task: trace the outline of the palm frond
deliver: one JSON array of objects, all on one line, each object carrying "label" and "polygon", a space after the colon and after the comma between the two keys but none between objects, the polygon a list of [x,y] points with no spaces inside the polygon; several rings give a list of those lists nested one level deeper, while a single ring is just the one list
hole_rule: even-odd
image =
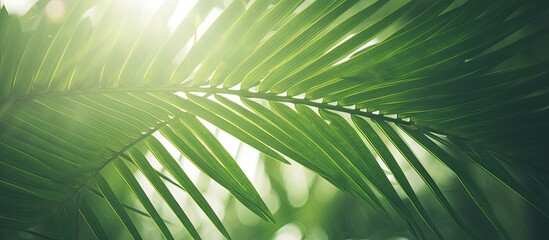
[{"label": "palm frond", "polygon": [[[538,22],[546,16],[549,5],[542,1],[465,2],[446,0],[424,2],[360,1],[356,0],[330,1],[198,1],[176,27],[169,29],[170,17],[177,13],[179,1],[164,0],[154,13],[147,14],[143,5],[130,1],[89,0],[76,2],[62,1],[64,12],[57,17],[50,14],[47,1],[38,1],[26,16],[12,16],[3,6],[0,14],[0,228],[22,230],[41,224],[53,217],[58,225],[69,224],[54,235],[64,238],[78,238],[78,221],[84,220],[97,239],[106,239],[110,235],[101,220],[107,214],[93,203],[106,203],[133,239],[140,239],[143,233],[132,218],[133,213],[150,218],[166,239],[179,238],[143,186],[149,184],[176,216],[191,238],[200,239],[199,231],[169,186],[175,186],[185,191],[223,236],[229,239],[230,235],[219,216],[163,141],[167,141],[200,170],[228,191],[243,205],[264,220],[275,221],[272,212],[234,158],[205,124],[212,124],[273,159],[283,163],[294,161],[311,170],[337,187],[363,200],[388,217],[396,209],[414,237],[424,239],[431,235],[442,239],[446,234],[434,220],[410,182],[411,174],[402,169],[412,167],[455,223],[473,237],[478,237],[438,185],[422,161],[420,151],[428,152],[454,173],[479,209],[503,239],[512,239],[468,168],[474,164],[520,196],[547,217],[547,165],[544,158],[549,142],[544,140],[547,127],[547,83],[548,55],[529,61],[517,61],[517,55],[548,38],[548,27]],[[516,176],[539,182],[544,193],[535,192]],[[141,206],[135,208],[125,202],[130,192]],[[116,175],[105,175],[109,168],[116,169]],[[92,200],[89,193],[101,196]]]}]

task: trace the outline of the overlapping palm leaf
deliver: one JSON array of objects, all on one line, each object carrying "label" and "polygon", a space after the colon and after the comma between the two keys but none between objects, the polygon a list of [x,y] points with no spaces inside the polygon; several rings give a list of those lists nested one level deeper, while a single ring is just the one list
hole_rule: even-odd
[{"label": "overlapping palm leaf", "polygon": [[[547,80],[548,58],[536,59],[526,65],[514,64],[514,56],[548,38],[547,29],[537,23],[547,14],[548,3],[512,1],[492,2],[414,1],[408,2],[347,0],[343,1],[198,1],[178,26],[170,30],[167,25],[179,1],[165,0],[152,16],[145,16],[142,5],[132,1],[66,1],[66,11],[61,21],[49,18],[45,9],[47,1],[40,1],[23,17],[11,16],[4,8],[0,13],[0,207],[0,227],[21,230],[38,224],[52,217],[59,220],[59,238],[76,238],[76,219],[84,219],[98,239],[108,238],[89,198],[98,196],[106,202],[135,239],[142,237],[127,212],[137,212],[152,219],[166,239],[175,238],[136,178],[136,172],[143,174],[194,239],[201,237],[167,185],[174,185],[184,190],[226,238],[230,236],[210,205],[159,139],[168,140],[188,160],[230,192],[245,206],[265,220],[273,220],[269,209],[233,158],[202,122],[209,122],[275,160],[285,162],[292,160],[312,170],[333,184],[385,212],[387,207],[397,210],[415,237],[424,238],[424,225],[440,238],[444,236],[422,205],[402,168],[405,163],[414,169],[457,225],[469,232],[467,225],[420,161],[416,144],[431,153],[454,173],[482,212],[504,239],[509,237],[467,168],[474,163],[547,215],[546,195],[535,193],[513,177],[519,174],[547,187],[547,165],[544,160],[549,144],[545,139],[547,127]],[[113,167],[143,208],[137,209],[123,203],[112,181],[100,173]],[[151,159],[158,161],[166,172],[153,168]],[[216,12],[220,13],[210,26],[207,20]],[[393,184],[387,175],[385,165],[398,184]],[[407,163],[397,162],[403,156]],[[520,31],[522,39],[513,35]]]}]

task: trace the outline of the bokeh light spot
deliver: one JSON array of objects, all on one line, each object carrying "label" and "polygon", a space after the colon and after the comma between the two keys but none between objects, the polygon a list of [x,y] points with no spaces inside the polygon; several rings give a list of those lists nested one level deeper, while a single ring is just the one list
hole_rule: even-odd
[{"label": "bokeh light spot", "polygon": [[46,5],[45,12],[48,19],[54,22],[60,22],[64,17],[66,13],[66,5],[64,1],[60,0],[52,0]]}]

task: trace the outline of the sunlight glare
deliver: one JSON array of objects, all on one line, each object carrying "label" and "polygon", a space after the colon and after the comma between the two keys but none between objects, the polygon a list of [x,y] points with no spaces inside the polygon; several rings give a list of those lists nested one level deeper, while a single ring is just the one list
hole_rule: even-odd
[{"label": "sunlight glare", "polygon": [[45,9],[45,13],[49,20],[53,21],[54,22],[58,22],[62,21],[66,13],[66,5],[65,1],[59,0],[52,0],[46,5]]},{"label": "sunlight glare", "polygon": [[341,60],[335,63],[334,65],[337,65],[347,61],[354,56],[354,55],[362,50],[363,50],[380,42],[380,40],[379,38],[375,38],[370,41],[366,43]]},{"label": "sunlight glare", "polygon": [[288,200],[292,206],[297,207],[303,206],[307,201],[309,197],[309,191],[314,179],[314,174],[301,166],[291,165],[287,166],[281,166],[281,171],[283,178],[283,182],[288,195]]},{"label": "sunlight glare", "polygon": [[174,11],[174,13],[168,21],[168,27],[169,31],[173,33],[182,21],[188,14],[194,6],[196,4],[197,0],[182,0],[184,1],[180,1]]},{"label": "sunlight glare", "polygon": [[8,13],[16,15],[21,16],[27,13],[32,6],[38,1],[36,0],[0,0],[0,6],[4,6],[8,12]]},{"label": "sunlight glare", "polygon": [[222,9],[218,8],[214,8],[206,17],[203,22],[199,25],[196,31],[196,39],[199,39],[214,22],[221,14],[223,12]]},{"label": "sunlight glare", "polygon": [[296,240],[303,239],[303,235],[301,229],[297,224],[291,223],[285,225],[276,232],[275,235],[274,240]]}]

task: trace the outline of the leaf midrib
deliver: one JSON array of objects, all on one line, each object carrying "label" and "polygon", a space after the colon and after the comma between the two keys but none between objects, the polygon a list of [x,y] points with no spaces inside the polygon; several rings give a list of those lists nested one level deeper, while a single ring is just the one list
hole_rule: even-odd
[{"label": "leaf midrib", "polygon": [[169,92],[173,93],[177,92],[192,93],[223,94],[228,94],[246,98],[264,99],[265,100],[301,104],[324,109],[328,109],[341,112],[358,115],[374,119],[382,120],[400,125],[412,126],[433,132],[443,134],[441,131],[432,129],[430,127],[417,125],[412,120],[408,121],[398,118],[394,118],[357,109],[350,108],[339,105],[333,105],[322,102],[316,102],[312,100],[274,94],[270,93],[254,92],[243,90],[236,90],[217,88],[210,88],[175,86],[169,87],[129,87],[107,88],[100,88],[83,90],[59,92],[49,92],[10,97],[0,98],[0,106],[16,102],[36,100],[41,98],[60,97],[68,97],[78,95],[108,94],[113,93],[157,92]]}]

